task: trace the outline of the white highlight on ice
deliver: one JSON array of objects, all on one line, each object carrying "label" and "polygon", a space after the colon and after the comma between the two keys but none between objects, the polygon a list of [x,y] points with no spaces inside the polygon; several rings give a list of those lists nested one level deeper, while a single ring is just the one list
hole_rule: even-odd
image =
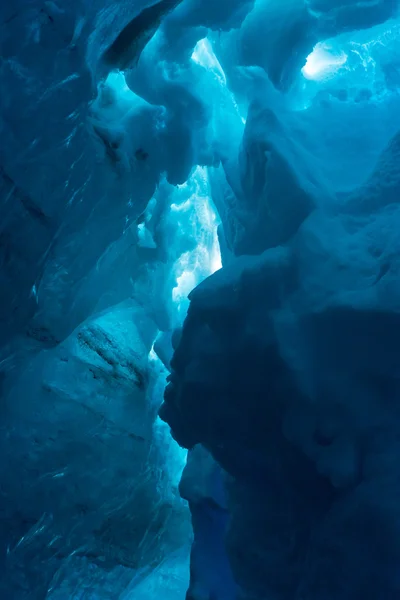
[{"label": "white highlight on ice", "polygon": [[176,285],[172,291],[172,296],[175,303],[186,312],[188,303],[187,297],[191,290],[201,281],[222,267],[221,257],[217,230],[219,222],[210,198],[210,193],[207,169],[203,167],[197,167],[188,182],[188,191],[191,195],[184,203],[171,205],[171,210],[178,213],[192,212],[190,219],[198,242],[195,248],[182,254],[175,265],[176,273]]},{"label": "white highlight on ice", "polygon": [[318,43],[314,48],[307,58],[306,63],[302,69],[302,73],[305,78],[311,80],[321,80],[333,75],[335,73],[347,62],[347,56],[343,51],[338,54],[334,54],[330,48],[323,43]]},{"label": "white highlight on ice", "polygon": [[227,88],[227,92],[229,93],[231,101],[241,119],[243,124],[246,124],[246,119],[240,113],[240,111],[233,93],[228,89],[226,76],[224,71],[214,52],[211,42],[206,37],[197,42],[191,57],[192,60],[212,73],[219,82],[222,87]]},{"label": "white highlight on ice", "polygon": [[222,67],[217,58],[213,50],[212,46],[210,42],[207,38],[205,38],[198,41],[191,57],[193,61],[214,73],[224,86],[226,86],[226,77]]},{"label": "white highlight on ice", "polygon": [[154,349],[154,344],[155,344],[154,342],[149,353],[149,360],[153,362],[156,361],[160,360],[159,359]]}]

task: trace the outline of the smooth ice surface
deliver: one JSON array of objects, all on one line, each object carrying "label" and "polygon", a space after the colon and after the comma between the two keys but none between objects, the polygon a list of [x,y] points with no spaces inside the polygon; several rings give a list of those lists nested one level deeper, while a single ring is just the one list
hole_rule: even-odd
[{"label": "smooth ice surface", "polygon": [[1,397],[0,454],[0,597],[12,600],[149,600],[155,598],[201,600],[390,600],[400,594],[398,537],[399,353],[397,348],[399,247],[400,16],[396,0],[69,0],[18,0],[0,5],[0,389]]}]

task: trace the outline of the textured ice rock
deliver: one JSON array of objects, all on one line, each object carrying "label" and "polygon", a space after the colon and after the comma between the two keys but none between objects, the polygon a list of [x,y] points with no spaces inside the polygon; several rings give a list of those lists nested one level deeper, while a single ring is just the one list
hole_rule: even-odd
[{"label": "textured ice rock", "polygon": [[[182,543],[189,532],[185,524],[185,508],[171,492],[168,496],[167,474],[163,470],[162,449],[154,443],[153,424],[157,408],[147,402],[146,393],[151,375],[145,338],[140,335],[140,324],[148,329],[138,306],[127,304],[112,309],[83,324],[62,344],[55,349],[43,351],[30,360],[4,397],[2,433],[2,481],[7,483],[1,509],[9,521],[2,540],[9,548],[7,563],[12,573],[21,568],[20,563],[36,552],[37,569],[41,560],[47,562],[41,573],[43,587],[49,584],[49,580],[59,568],[60,557],[75,553],[114,566],[122,564],[132,569],[158,563],[166,551],[179,546],[177,529],[182,528]],[[177,518],[172,541],[168,537],[172,532],[169,527]],[[20,573],[18,577],[25,576],[29,583],[29,573]],[[40,593],[39,584],[34,593]],[[22,480],[16,475],[23,472]]]},{"label": "textured ice rock", "polygon": [[230,515],[227,548],[233,571],[244,598],[264,598],[266,593],[280,597],[332,598],[395,597],[399,583],[394,566],[400,558],[398,543],[398,516],[391,499],[397,488],[396,461],[398,428],[398,350],[392,333],[397,328],[399,295],[397,246],[398,206],[392,202],[391,190],[397,186],[397,176],[391,168],[397,150],[396,138],[382,155],[370,180],[351,196],[344,212],[339,203],[335,212],[324,207],[315,209],[285,246],[267,250],[259,257],[240,257],[202,283],[191,295],[191,303],[180,343],[171,362],[172,371],[160,415],[169,422],[177,440],[188,448],[202,442],[233,477],[227,487]]}]

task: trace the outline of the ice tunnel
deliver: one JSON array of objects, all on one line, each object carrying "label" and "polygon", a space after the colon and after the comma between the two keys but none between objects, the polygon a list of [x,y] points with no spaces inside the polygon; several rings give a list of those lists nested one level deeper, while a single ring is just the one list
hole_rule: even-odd
[{"label": "ice tunnel", "polygon": [[400,349],[397,326],[400,322],[400,12],[399,0],[16,0],[0,3],[0,600],[396,600],[400,599]]}]

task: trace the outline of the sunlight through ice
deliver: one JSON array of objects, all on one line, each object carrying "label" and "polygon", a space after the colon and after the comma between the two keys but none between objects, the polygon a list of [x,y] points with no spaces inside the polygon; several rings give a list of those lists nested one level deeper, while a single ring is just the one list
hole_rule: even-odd
[{"label": "sunlight through ice", "polygon": [[199,40],[196,45],[191,58],[193,61],[214,73],[224,86],[226,86],[226,77],[222,67],[219,62],[214,53],[212,46],[210,42],[207,38]]},{"label": "sunlight through ice", "polygon": [[[219,221],[211,201],[207,169],[198,166],[187,183],[187,191],[190,197],[180,204],[172,204],[170,209],[177,214],[178,222],[182,223],[183,228],[189,220],[197,244],[194,249],[183,253],[175,265],[176,285],[173,289],[172,294],[174,302],[178,304],[179,311],[185,314],[188,306],[187,296],[194,287],[207,277],[222,267],[220,250],[217,232]],[[182,222],[180,217],[182,214]]]},{"label": "sunlight through ice", "polygon": [[225,73],[214,52],[211,42],[206,38],[205,38],[198,41],[194,49],[191,59],[197,64],[203,67],[213,74],[221,86],[221,87],[226,88],[226,93],[229,94],[230,100],[241,119],[243,124],[247,121],[241,114],[237,103],[233,93],[229,90]]},{"label": "sunlight through ice", "polygon": [[307,58],[306,63],[302,69],[302,73],[305,78],[311,80],[320,80],[330,76],[337,72],[347,61],[347,55],[343,52],[335,55],[330,48],[322,43],[318,43],[314,48]]}]

